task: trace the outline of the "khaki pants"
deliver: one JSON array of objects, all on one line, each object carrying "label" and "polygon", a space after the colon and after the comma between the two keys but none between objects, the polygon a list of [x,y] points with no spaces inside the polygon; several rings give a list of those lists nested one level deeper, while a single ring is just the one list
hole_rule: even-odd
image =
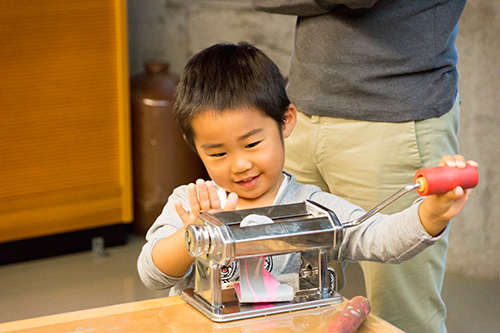
[{"label": "khaki pants", "polygon": [[[327,191],[369,210],[403,187],[413,183],[413,176],[417,169],[436,166],[444,154],[454,155],[458,153],[459,97],[456,102],[452,110],[441,117],[421,121],[398,123],[387,123],[367,122],[306,115],[299,112],[297,125],[292,134],[285,142],[286,148],[285,170],[295,175],[298,181],[305,184],[314,184]],[[411,260],[398,265],[383,264],[366,262],[360,263],[365,276],[367,295],[372,305],[373,313],[408,332],[445,332],[446,309],[441,297],[448,240],[447,236]],[[416,192],[406,194],[381,212],[390,213],[400,211],[411,205],[418,196]]]}]

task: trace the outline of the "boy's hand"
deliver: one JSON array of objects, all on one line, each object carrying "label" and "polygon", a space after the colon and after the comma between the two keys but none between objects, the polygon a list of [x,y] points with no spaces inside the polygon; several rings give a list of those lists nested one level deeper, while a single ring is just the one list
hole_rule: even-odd
[{"label": "boy's hand", "polygon": [[[420,219],[424,227],[431,236],[436,236],[443,231],[450,219],[457,215],[464,207],[468,199],[471,189],[465,190],[459,186],[444,194],[428,195],[419,208],[419,213]],[[439,166],[444,166],[462,168],[466,168],[466,163],[463,156],[457,155],[454,156],[444,155],[440,161]],[[475,167],[478,167],[478,163],[474,161],[468,161],[467,163]]]},{"label": "boy's hand", "polygon": [[196,184],[190,183],[188,186],[188,190],[191,212],[189,213],[184,209],[180,201],[173,202],[177,213],[183,222],[184,226],[191,224],[196,222],[198,213],[202,211],[210,213],[214,213],[222,211],[230,211],[236,209],[238,197],[235,193],[230,193],[225,204],[224,209],[222,209],[220,201],[215,188],[211,181],[205,181],[201,179],[197,179]]}]

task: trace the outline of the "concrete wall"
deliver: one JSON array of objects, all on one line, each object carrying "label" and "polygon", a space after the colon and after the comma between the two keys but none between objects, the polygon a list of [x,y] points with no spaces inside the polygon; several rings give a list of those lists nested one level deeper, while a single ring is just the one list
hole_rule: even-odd
[{"label": "concrete wall", "polygon": [[[468,3],[461,21],[457,45],[459,52],[460,91],[462,96],[460,142],[462,155],[480,162],[480,183],[465,209],[453,222],[447,266],[448,271],[460,272],[473,277],[492,279],[500,279],[500,261],[496,255],[500,250],[500,175],[496,168],[500,163],[500,113],[498,109],[500,102],[500,83],[499,79],[500,57],[500,3],[487,0],[475,0]],[[287,73],[289,56],[292,49],[294,17],[267,14],[254,11],[246,0],[223,0],[219,1],[181,0],[128,0],[130,65],[131,75],[142,72],[142,63],[147,60],[158,59],[169,61],[173,73],[179,73],[189,57],[213,43],[222,41],[237,42],[241,40],[249,41],[263,50],[276,62],[283,72]]]},{"label": "concrete wall", "polygon": [[286,74],[288,67],[289,57],[293,44],[293,26],[295,21],[295,17],[268,14],[255,11],[246,0],[225,0],[220,1],[212,0],[205,1],[193,0],[161,0],[150,1],[128,0],[129,28],[130,69],[132,75],[141,72],[143,62],[152,59],[162,59],[168,61],[173,72],[180,73],[187,59],[202,49],[218,42],[237,42],[243,40],[250,42],[265,51],[268,56],[272,58]]}]

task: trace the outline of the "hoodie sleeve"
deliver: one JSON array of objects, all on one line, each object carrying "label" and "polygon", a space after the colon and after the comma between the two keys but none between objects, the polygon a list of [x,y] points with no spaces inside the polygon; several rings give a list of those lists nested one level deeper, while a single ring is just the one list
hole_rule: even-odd
[{"label": "hoodie sleeve", "polygon": [[[445,231],[436,237],[429,235],[421,223],[418,214],[418,207],[424,199],[420,197],[413,205],[401,212],[389,215],[377,214],[357,226],[344,229],[344,236],[335,260],[342,261],[372,261],[397,264],[412,258],[441,238]],[[319,192],[312,195],[311,199],[321,203],[335,212],[342,223],[352,221],[362,216],[366,211],[340,198],[324,192]]]},{"label": "hoodie sleeve", "polygon": [[169,289],[178,285],[185,287],[190,283],[192,268],[182,277],[174,277],[166,275],[157,268],[152,259],[152,251],[155,245],[158,241],[171,235],[181,228],[183,224],[176,212],[174,206],[174,201],[179,199],[186,210],[189,210],[189,202],[186,185],[177,188],[173,191],[161,213],[147,233],[146,238],[147,242],[143,247],[138,259],[137,265],[139,275],[143,283],[150,289]]}]

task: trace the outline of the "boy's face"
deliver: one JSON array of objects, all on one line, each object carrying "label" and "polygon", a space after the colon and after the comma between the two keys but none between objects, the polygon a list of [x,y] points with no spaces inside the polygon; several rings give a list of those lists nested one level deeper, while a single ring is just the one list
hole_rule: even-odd
[{"label": "boy's face", "polygon": [[236,193],[239,197],[238,209],[272,205],[276,194],[283,180],[284,152],[283,139],[289,136],[295,124],[296,112],[292,104],[286,114],[287,118],[282,126],[282,134],[280,134],[279,125],[270,117],[254,109],[237,109],[219,112],[209,110],[194,117],[191,123],[194,135],[194,142],[197,150],[212,180],[227,191]]}]

